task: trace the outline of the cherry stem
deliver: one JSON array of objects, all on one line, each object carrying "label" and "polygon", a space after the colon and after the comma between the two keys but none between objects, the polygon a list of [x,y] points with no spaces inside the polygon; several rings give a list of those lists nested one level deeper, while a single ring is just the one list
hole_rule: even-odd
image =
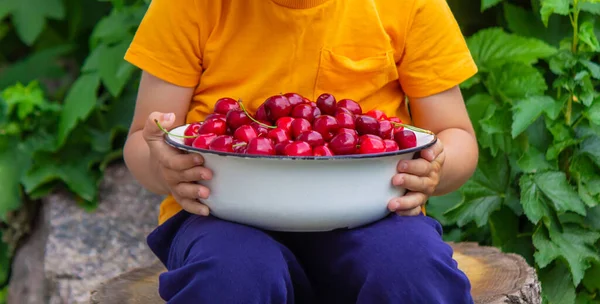
[{"label": "cherry stem", "polygon": [[254,122],[264,127],[269,128],[275,129],[277,127],[275,126],[270,126],[263,123],[255,119],[246,109],[241,99],[237,99],[239,100],[237,101],[241,108],[248,117]]},{"label": "cherry stem", "polygon": [[172,133],[163,128],[157,119],[154,119],[155,122],[158,127],[165,133],[171,136],[177,137],[180,138],[196,138],[199,136],[197,135],[193,136],[189,136],[179,135]]},{"label": "cherry stem", "polygon": [[248,145],[247,144],[246,142],[240,142],[242,143],[233,144],[232,147],[236,148],[234,147],[236,147]]},{"label": "cherry stem", "polygon": [[432,135],[434,135],[434,133],[433,132],[429,130],[423,129],[413,126],[401,123],[390,121],[393,124],[397,126],[401,126],[408,129],[415,131],[424,133]]}]

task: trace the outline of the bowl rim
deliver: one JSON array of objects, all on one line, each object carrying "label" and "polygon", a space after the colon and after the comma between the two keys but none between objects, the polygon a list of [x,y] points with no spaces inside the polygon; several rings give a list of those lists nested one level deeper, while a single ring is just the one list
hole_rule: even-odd
[{"label": "bowl rim", "polygon": [[[357,154],[345,155],[323,156],[293,156],[271,155],[265,155],[247,154],[231,152],[216,151],[207,149],[203,149],[185,145],[174,140],[168,134],[164,134],[165,142],[171,146],[178,149],[190,152],[212,154],[221,156],[241,158],[284,160],[336,160],[359,159],[371,159],[395,156],[421,151],[432,146],[437,142],[438,138],[435,133],[431,133],[432,140],[425,144],[411,148],[396,151],[371,154]],[[172,128],[171,130],[184,127],[187,127],[187,124],[186,124]],[[412,132],[426,134],[428,133],[416,131]]]}]

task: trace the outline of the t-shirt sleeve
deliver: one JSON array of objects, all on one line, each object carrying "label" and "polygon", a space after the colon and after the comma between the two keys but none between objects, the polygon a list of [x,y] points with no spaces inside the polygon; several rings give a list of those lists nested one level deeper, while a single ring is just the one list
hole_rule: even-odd
[{"label": "t-shirt sleeve", "polygon": [[194,87],[198,84],[202,71],[202,62],[200,44],[199,10],[195,0],[152,0],[150,5],[125,55],[125,60],[145,71],[159,78],[176,85],[184,87]]},{"label": "t-shirt sleeve", "polygon": [[409,18],[405,36],[405,41],[401,57],[398,65],[399,75],[399,80],[404,91],[409,97],[426,97],[454,87],[474,75],[477,71],[477,67],[466,44],[464,37],[454,16],[445,0],[415,0],[412,18]]}]

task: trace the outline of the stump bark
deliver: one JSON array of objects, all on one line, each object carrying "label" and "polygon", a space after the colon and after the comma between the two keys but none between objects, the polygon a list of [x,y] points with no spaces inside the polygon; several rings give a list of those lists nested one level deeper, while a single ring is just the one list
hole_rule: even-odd
[{"label": "stump bark", "polygon": [[[518,255],[504,253],[493,247],[483,247],[473,243],[450,243],[454,250],[454,258],[457,262],[460,269],[468,276],[472,286],[471,292],[476,304],[541,304],[540,286],[534,269],[528,265],[524,259]],[[90,304],[111,304],[115,303],[128,304],[153,304],[166,303],[158,295],[158,275],[166,270],[159,261],[147,267],[136,269],[116,277],[101,284],[96,290],[92,291]]]}]

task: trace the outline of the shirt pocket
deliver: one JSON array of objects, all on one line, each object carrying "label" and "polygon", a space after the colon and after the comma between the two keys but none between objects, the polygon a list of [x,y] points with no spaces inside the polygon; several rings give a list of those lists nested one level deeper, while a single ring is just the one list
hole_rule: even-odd
[{"label": "shirt pocket", "polygon": [[334,95],[338,99],[348,98],[358,101],[375,94],[384,87],[392,82],[398,82],[398,71],[393,56],[393,50],[377,52],[372,51],[359,57],[355,56],[351,57],[341,53],[337,53],[327,48],[321,50],[320,61],[315,84],[315,98],[324,93],[329,93]]}]

